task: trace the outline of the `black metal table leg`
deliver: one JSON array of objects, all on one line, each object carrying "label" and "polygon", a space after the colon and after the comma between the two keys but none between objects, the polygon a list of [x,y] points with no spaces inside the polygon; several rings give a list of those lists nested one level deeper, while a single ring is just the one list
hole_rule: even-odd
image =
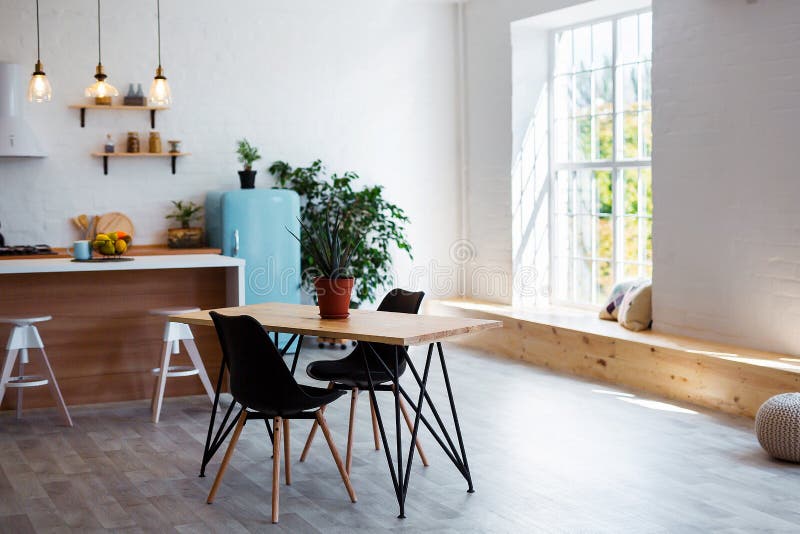
[{"label": "black metal table leg", "polygon": [[404,475],[402,457],[402,436],[400,422],[400,414],[399,403],[400,397],[398,377],[399,377],[399,362],[398,347],[395,347],[394,356],[393,390],[394,400],[396,441],[397,469],[398,487],[399,485],[398,497],[400,512],[398,518],[405,518],[404,510],[405,496],[403,489],[405,487],[403,475]]},{"label": "black metal table leg", "polygon": [[461,457],[465,470],[464,474],[468,484],[468,493],[474,493],[474,490],[463,440],[451,386],[442,347],[441,342],[437,342],[437,348],[444,378],[454,423],[461,453]]}]

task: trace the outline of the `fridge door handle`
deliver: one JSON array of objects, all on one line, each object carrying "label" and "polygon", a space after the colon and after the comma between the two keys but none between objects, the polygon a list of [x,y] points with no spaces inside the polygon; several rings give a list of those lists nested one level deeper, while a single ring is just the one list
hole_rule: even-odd
[{"label": "fridge door handle", "polygon": [[237,257],[239,252],[239,233],[238,229],[235,229],[233,235],[233,250],[232,255],[233,257]]}]

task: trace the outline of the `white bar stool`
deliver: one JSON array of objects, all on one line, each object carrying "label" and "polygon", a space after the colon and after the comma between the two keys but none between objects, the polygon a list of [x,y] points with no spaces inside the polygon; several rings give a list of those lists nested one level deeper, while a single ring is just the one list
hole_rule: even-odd
[{"label": "white bar stool", "polygon": [[[8,389],[17,389],[16,417],[20,420],[22,416],[23,392],[25,388],[48,385],[66,425],[72,428],[73,424],[44,349],[44,344],[34,323],[51,320],[52,316],[40,316],[36,317],[0,317],[0,323],[14,325],[11,332],[6,348],[6,356],[0,374],[0,403]],[[45,376],[35,375],[25,375],[25,365],[29,363],[29,349],[36,349],[40,351],[46,374]],[[11,376],[14,364],[18,360],[18,376]]]},{"label": "white bar stool", "polygon": [[[181,323],[172,322],[168,320],[165,326],[160,367],[151,370],[157,376],[152,399],[152,419],[155,424],[159,422],[167,378],[191,376],[198,375],[212,403],[214,398],[214,391],[202,361],[189,325]],[[149,310],[151,315],[166,316],[201,311],[196,307],[175,307]],[[170,359],[172,354],[179,354],[182,341],[193,365],[189,366],[170,366]]]}]

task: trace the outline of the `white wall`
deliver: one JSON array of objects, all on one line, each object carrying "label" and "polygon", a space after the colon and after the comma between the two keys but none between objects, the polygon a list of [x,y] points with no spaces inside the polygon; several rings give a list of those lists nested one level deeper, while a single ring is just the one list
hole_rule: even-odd
[{"label": "white wall", "polygon": [[[260,147],[264,158],[258,165],[257,186],[269,186],[264,168],[276,158],[303,165],[319,157],[336,171],[355,170],[368,182],[385,185],[387,197],[406,209],[413,221],[409,231],[417,265],[449,264],[449,246],[458,236],[458,173],[455,5],[445,2],[416,2],[408,0],[292,0],[240,0],[234,6],[211,0],[177,0],[162,2],[163,62],[175,98],[172,109],[157,115],[157,129],[164,139],[180,138],[192,156],[178,161],[178,175],[171,176],[167,160],[111,160],[109,176],[103,176],[101,163],[87,154],[100,149],[108,131],[123,145],[125,132],[136,129],[143,137],[150,127],[145,112],[88,112],[86,129],[79,128],[78,112],[66,106],[82,101],[97,64],[96,5],[92,0],[41,3],[42,59],[54,89],[53,103],[26,105],[27,116],[50,156],[42,160],[0,160],[0,230],[11,244],[38,243],[65,245],[78,236],[68,219],[79,213],[96,214],[118,209],[130,215],[137,229],[136,243],[164,243],[167,225],[163,217],[172,199],[202,200],[206,190],[238,186],[234,141],[244,135]],[[103,2],[103,61],[110,81],[123,91],[129,82],[142,82],[146,92],[155,69],[155,5],[148,2]],[[27,0],[4,0],[0,5],[0,60],[21,63],[26,71],[35,63],[34,3]],[[411,262],[400,259],[401,281],[407,280]]]},{"label": "white wall", "polygon": [[800,214],[797,203],[800,198],[800,151],[797,147],[797,130],[800,119],[800,3],[786,0],[731,1],[719,0],[656,0],[654,4],[654,65],[653,69],[654,131],[654,316],[657,329],[796,354],[800,351]]}]

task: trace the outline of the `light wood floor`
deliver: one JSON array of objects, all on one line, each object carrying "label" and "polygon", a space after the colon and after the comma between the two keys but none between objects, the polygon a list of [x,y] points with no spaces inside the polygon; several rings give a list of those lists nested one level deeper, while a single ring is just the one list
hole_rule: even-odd
[{"label": "light wood floor", "polygon": [[[264,426],[255,421],[247,425],[214,505],[204,503],[222,454],[211,463],[207,479],[197,477],[209,410],[208,402],[200,397],[166,399],[160,425],[151,424],[147,402],[72,408],[75,429],[53,426],[58,418],[53,410],[31,411],[21,423],[10,413],[0,414],[0,532],[114,530],[119,531],[244,532],[249,531],[334,532],[399,530],[449,532],[797,532],[800,528],[800,467],[768,460],[753,437],[750,420],[712,414],[569,377],[451,345],[446,348],[476,488],[475,494],[467,495],[465,483],[430,437],[423,441],[432,466],[415,465],[411,479],[405,520],[396,520],[397,508],[383,453],[373,450],[367,398],[360,399],[352,479],[360,501],[351,505],[323,439],[318,436],[307,463],[297,463],[310,422],[293,422],[293,485],[281,487],[281,524],[270,524],[270,449]],[[344,450],[348,403],[344,396],[326,412],[340,451]],[[304,360],[339,357],[345,353],[306,348]],[[437,366],[432,369],[434,398],[446,402]],[[381,404],[389,408],[388,393]]]}]

